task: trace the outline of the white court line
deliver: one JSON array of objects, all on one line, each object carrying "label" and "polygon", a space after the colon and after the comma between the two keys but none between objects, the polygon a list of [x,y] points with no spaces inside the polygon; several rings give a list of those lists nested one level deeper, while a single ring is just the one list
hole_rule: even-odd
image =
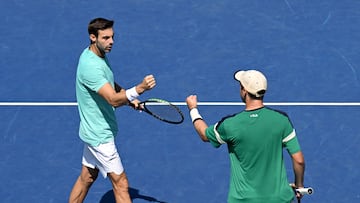
[{"label": "white court line", "polygon": [[77,102],[0,102],[0,106],[77,106]]},{"label": "white court line", "polygon": [[[360,106],[360,102],[264,102],[265,105],[270,106]],[[199,102],[198,105],[209,106],[243,106],[246,105],[242,102]],[[186,105],[186,103],[184,102],[173,102],[173,104],[178,105]]]},{"label": "white court line", "polygon": [[[360,106],[360,102],[264,102],[265,105],[272,106]],[[77,102],[0,102],[0,106],[77,106]],[[242,106],[245,104],[242,102],[198,102],[198,105],[207,106]],[[186,106],[186,102],[171,102],[172,104],[180,106]]]}]

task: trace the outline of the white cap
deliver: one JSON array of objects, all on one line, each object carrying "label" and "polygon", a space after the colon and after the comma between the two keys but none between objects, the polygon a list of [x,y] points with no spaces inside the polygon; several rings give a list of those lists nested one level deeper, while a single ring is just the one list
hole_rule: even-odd
[{"label": "white cap", "polygon": [[234,78],[238,81],[239,81],[246,91],[247,91],[251,94],[257,97],[262,97],[265,93],[267,89],[267,81],[265,76],[260,72],[256,70],[247,70],[245,71],[238,71],[234,74]]}]

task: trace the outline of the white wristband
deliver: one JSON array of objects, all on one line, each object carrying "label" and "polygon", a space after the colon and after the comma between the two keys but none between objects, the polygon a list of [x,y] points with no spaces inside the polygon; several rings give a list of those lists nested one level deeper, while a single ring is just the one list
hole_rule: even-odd
[{"label": "white wristband", "polygon": [[190,116],[193,123],[197,120],[199,119],[203,119],[199,112],[197,108],[194,108],[190,110]]},{"label": "white wristband", "polygon": [[126,96],[127,98],[130,102],[136,99],[139,95],[136,90],[136,86],[135,86],[131,88],[126,90]]}]

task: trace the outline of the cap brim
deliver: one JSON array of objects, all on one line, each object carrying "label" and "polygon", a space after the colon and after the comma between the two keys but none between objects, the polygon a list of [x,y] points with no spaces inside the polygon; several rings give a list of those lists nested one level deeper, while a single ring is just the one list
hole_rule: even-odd
[{"label": "cap brim", "polygon": [[245,71],[240,70],[236,72],[235,71],[234,78],[234,79],[240,82],[241,82],[242,79],[245,72]]}]

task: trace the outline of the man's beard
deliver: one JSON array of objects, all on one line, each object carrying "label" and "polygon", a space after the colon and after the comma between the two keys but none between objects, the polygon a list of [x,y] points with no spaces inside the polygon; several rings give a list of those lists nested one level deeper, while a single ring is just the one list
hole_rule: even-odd
[{"label": "man's beard", "polygon": [[243,102],[246,103],[246,95],[248,94],[246,94],[243,96],[240,95]]}]

